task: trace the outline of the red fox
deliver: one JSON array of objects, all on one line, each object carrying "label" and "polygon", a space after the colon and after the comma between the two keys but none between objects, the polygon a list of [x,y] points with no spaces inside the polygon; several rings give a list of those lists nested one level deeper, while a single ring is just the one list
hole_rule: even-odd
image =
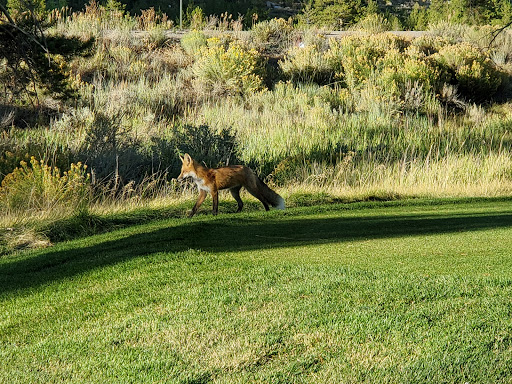
[{"label": "red fox", "polygon": [[231,194],[238,204],[237,212],[241,211],[243,207],[243,203],[240,197],[240,188],[245,187],[249,193],[261,201],[267,211],[269,210],[269,205],[278,209],[285,209],[284,199],[261,181],[251,169],[242,165],[235,165],[218,168],[207,168],[191,158],[189,154],[185,154],[184,157],[180,157],[182,164],[182,169],[177,181],[190,177],[196,183],[199,193],[198,199],[189,216],[192,217],[197,211],[207,196],[207,192],[211,193],[213,201],[213,213],[215,216],[218,212],[218,191],[224,189],[229,189]]}]

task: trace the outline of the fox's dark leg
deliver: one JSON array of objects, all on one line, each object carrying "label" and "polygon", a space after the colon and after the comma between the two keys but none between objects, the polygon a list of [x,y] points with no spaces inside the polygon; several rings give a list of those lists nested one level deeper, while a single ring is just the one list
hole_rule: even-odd
[{"label": "fox's dark leg", "polygon": [[219,191],[211,189],[211,193],[213,201],[213,214],[216,215],[218,214],[218,192]]},{"label": "fox's dark leg", "polygon": [[238,204],[238,206],[237,213],[242,211],[243,205],[243,203],[240,197],[240,192],[241,186],[239,186],[237,187],[231,188],[230,191],[231,194]]},{"label": "fox's dark leg", "polygon": [[191,213],[190,213],[189,217],[192,217],[197,211],[204,201],[207,195],[206,191],[202,190],[199,190],[199,196],[197,201],[196,202],[196,203],[192,209]]}]

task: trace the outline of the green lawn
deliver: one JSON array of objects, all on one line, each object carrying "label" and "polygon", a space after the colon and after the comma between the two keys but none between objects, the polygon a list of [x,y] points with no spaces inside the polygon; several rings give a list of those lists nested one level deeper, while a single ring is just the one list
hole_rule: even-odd
[{"label": "green lawn", "polygon": [[159,221],[55,245],[48,249],[1,257],[0,261],[0,383],[149,383],[250,383],[381,383],[483,383],[512,382],[512,200],[479,200],[469,201],[415,201],[380,203],[335,204],[279,211],[221,215]]}]

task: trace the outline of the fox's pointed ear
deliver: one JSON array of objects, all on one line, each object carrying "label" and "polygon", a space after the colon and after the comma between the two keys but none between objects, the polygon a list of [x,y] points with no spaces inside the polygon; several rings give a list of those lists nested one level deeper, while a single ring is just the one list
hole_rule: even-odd
[{"label": "fox's pointed ear", "polygon": [[180,159],[183,163],[184,161],[184,157],[180,155],[179,156]]},{"label": "fox's pointed ear", "polygon": [[192,162],[192,158],[191,157],[187,152],[184,156],[183,162],[187,164],[191,163]]}]

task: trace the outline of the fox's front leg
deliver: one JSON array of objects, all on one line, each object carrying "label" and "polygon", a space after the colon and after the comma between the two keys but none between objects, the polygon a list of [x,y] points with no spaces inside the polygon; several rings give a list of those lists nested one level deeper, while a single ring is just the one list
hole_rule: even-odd
[{"label": "fox's front leg", "polygon": [[194,216],[197,211],[204,201],[207,195],[206,191],[204,190],[199,190],[199,196],[197,201],[196,202],[196,203],[192,209],[191,213],[189,214],[189,218],[190,217]]},{"label": "fox's front leg", "polygon": [[211,192],[213,203],[213,214],[216,215],[218,214],[218,192],[216,189],[212,189]]}]

